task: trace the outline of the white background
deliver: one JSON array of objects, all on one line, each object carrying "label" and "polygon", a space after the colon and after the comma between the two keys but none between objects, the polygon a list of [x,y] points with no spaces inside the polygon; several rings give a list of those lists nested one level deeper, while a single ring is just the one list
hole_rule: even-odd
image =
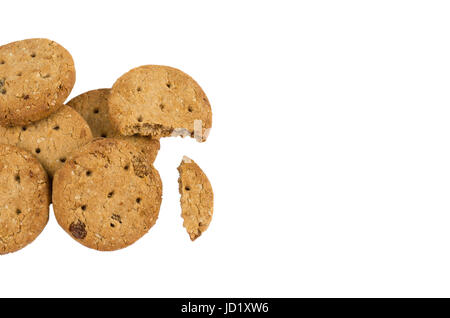
[{"label": "white background", "polygon": [[[213,108],[213,128],[208,142],[200,144],[190,139],[164,138],[156,164],[164,183],[164,195],[159,220],[149,233],[131,247],[115,252],[99,252],[85,248],[60,229],[52,214],[48,226],[35,242],[19,252],[0,257],[0,296],[176,296],[180,297],[375,296],[450,296],[450,18],[449,1],[130,1],[41,1],[2,1],[0,44],[32,37],[47,37],[65,46],[73,54],[77,71],[77,81],[70,98],[88,90],[111,86],[118,77],[133,67],[145,64],[162,64],[180,68],[195,78],[207,93]],[[182,226],[176,169],[183,155],[191,156],[209,176],[215,192],[215,213],[210,228],[193,244]]]}]

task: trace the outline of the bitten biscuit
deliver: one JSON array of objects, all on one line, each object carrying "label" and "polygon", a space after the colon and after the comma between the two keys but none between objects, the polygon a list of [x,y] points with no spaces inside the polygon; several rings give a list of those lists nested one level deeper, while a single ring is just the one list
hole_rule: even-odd
[{"label": "bitten biscuit", "polygon": [[122,136],[112,127],[108,114],[108,97],[111,89],[97,89],[82,94],[74,98],[67,103],[67,105],[75,109],[86,120],[90,127],[94,137],[113,138],[122,139],[134,145],[145,155],[149,158],[152,163],[153,163],[160,148],[160,144],[159,140],[148,137],[133,135],[135,136]]},{"label": "bitten biscuit", "polygon": [[50,175],[51,177],[57,169],[62,166],[72,151],[87,143],[92,140],[92,134],[88,125],[82,117],[74,110],[70,107],[64,105],[59,110],[43,120],[24,126],[9,127],[9,128],[0,126],[0,143],[15,145],[30,152],[35,155]]},{"label": "bitten biscuit", "polygon": [[73,59],[68,51],[55,42],[45,39],[30,39],[7,44],[0,47],[0,126],[10,126],[25,125],[47,117],[58,109],[69,95],[75,83],[75,71]]},{"label": "bitten biscuit", "polygon": [[213,192],[212,187],[206,175],[194,161],[185,156],[178,168],[179,174],[179,190],[181,197],[182,218],[184,219],[183,225],[186,229],[192,241],[198,238],[208,228],[212,218],[213,212]]},{"label": "bitten biscuit", "polygon": [[177,69],[165,66],[149,65],[133,69],[118,79],[113,86],[109,99],[109,112],[112,123],[122,135],[132,135],[137,134],[155,137],[180,136],[190,136],[201,142],[206,140],[212,124],[212,114],[210,104],[205,94],[199,85],[188,75]]},{"label": "bitten biscuit", "polygon": [[0,254],[4,254],[16,251],[24,247],[35,239],[42,231],[48,222],[49,212],[49,185],[47,175],[40,163],[29,153],[16,147],[8,145],[0,144]]},{"label": "bitten biscuit", "polygon": [[147,159],[132,145],[122,140],[106,138],[101,138],[95,140],[74,153],[61,169],[56,172],[53,182],[53,201],[55,216],[60,226],[72,237],[80,243],[90,248],[106,251],[117,250],[132,244],[146,233],[156,222],[159,212],[162,197],[162,185],[158,172]]}]

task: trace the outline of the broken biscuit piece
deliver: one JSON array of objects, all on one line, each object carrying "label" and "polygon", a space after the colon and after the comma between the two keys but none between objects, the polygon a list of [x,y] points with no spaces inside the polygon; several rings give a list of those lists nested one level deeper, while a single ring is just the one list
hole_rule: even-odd
[{"label": "broken biscuit piece", "polygon": [[186,229],[192,241],[196,239],[205,231],[206,231],[211,221],[213,213],[213,192],[212,187],[206,175],[194,161],[185,156],[178,168],[179,174],[179,191],[181,195],[181,199],[180,199],[182,211],[181,215],[184,220],[183,225]]}]

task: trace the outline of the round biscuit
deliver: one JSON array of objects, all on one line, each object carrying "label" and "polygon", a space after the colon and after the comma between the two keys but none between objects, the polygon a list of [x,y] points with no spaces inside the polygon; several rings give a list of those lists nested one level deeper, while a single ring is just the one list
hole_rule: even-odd
[{"label": "round biscuit", "polygon": [[75,69],[72,57],[68,51],[56,42],[46,39],[37,38],[19,41],[0,46],[0,125],[7,126],[25,125],[43,119],[58,110],[69,95],[75,83]]},{"label": "round biscuit", "polygon": [[4,254],[14,252],[21,249],[33,241],[42,231],[48,222],[49,212],[49,182],[47,174],[37,159],[32,156],[29,152],[10,145],[0,144],[0,254]]},{"label": "round biscuit", "polygon": [[141,154],[134,146],[122,140],[109,138],[99,138],[88,144],[72,155],[62,168],[56,172],[53,182],[53,202],[55,215],[59,224],[69,235],[80,243],[90,248],[105,251],[117,250],[130,245],[143,236],[156,222],[159,212],[162,196],[162,186],[159,174],[146,157]]}]

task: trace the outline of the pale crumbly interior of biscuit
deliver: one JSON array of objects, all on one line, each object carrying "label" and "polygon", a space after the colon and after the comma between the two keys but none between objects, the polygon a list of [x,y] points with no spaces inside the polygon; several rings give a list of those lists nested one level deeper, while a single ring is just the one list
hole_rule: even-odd
[{"label": "pale crumbly interior of biscuit", "polygon": [[194,129],[190,130],[186,128],[178,128],[170,127],[159,124],[154,124],[144,123],[142,124],[137,124],[130,126],[124,126],[123,128],[124,134],[128,136],[140,134],[144,136],[151,136],[152,138],[169,137],[188,137],[195,138],[198,142],[202,142],[206,141],[207,137],[209,136],[210,128],[203,129],[200,122],[200,129],[195,128],[196,124],[194,122]]},{"label": "pale crumbly interior of biscuit", "polygon": [[178,169],[179,173],[179,191],[181,195],[180,204],[181,202],[182,213],[181,215],[184,220],[183,225],[188,233],[192,241],[196,240],[203,232],[207,230],[212,219],[213,213],[213,192],[212,187],[206,175],[197,164],[185,155]]}]

